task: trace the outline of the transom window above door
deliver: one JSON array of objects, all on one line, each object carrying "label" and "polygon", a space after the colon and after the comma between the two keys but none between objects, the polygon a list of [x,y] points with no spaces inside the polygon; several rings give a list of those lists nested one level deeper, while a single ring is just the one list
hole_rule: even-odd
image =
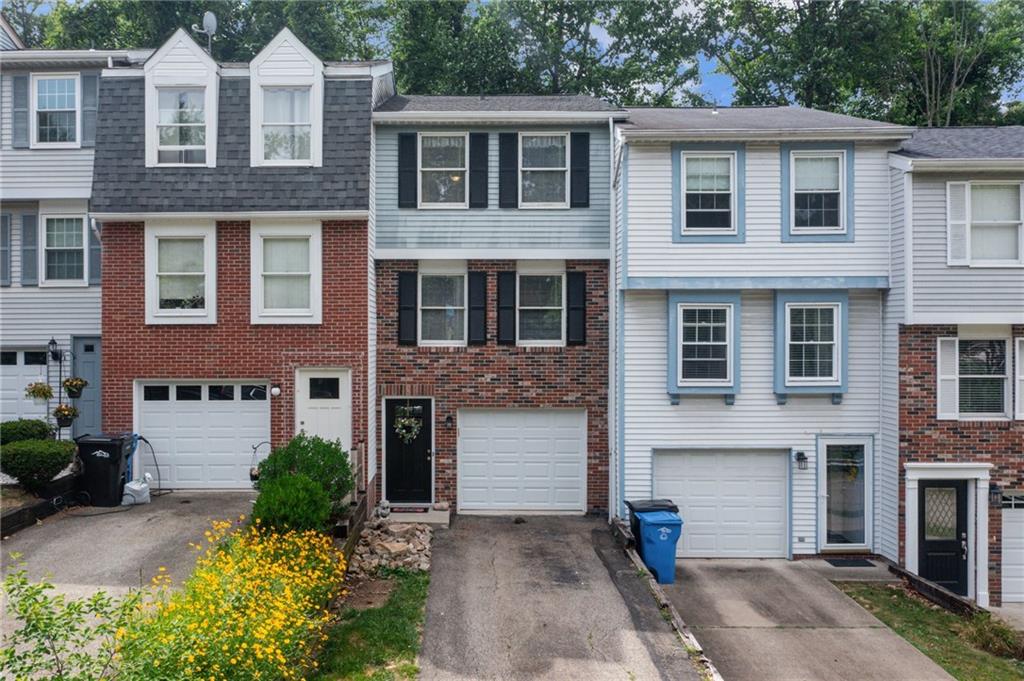
[{"label": "transom window above door", "polygon": [[1004,418],[1010,415],[1009,394],[1010,377],[1009,368],[1009,339],[983,339],[945,338],[939,340],[938,355],[938,418],[967,419]]},{"label": "transom window above door", "polygon": [[565,274],[520,274],[518,275],[517,296],[517,337],[519,345],[563,345],[565,341],[565,317],[564,298]]},{"label": "transom window above door", "polygon": [[262,124],[263,158],[266,162],[284,164],[292,162],[302,164],[310,162],[312,145],[311,100],[310,87],[264,87],[263,92],[263,119]]},{"label": "transom window above door", "polygon": [[211,324],[216,322],[216,227],[212,223],[203,225],[147,225],[145,229],[146,324]]},{"label": "transom window above door", "polygon": [[731,234],[736,232],[735,213],[733,209],[734,195],[735,155],[729,154],[687,153],[682,156],[685,195],[682,228],[683,234]]},{"label": "transom window above door", "polygon": [[319,324],[321,320],[321,280],[322,276],[321,229],[320,224],[275,226],[267,224],[251,226],[252,323],[305,324]]},{"label": "transom window above door", "polygon": [[158,88],[157,160],[160,165],[206,165],[206,129],[205,88]]},{"label": "transom window above door", "polygon": [[419,137],[419,208],[468,208],[467,175],[468,141],[469,136],[465,133],[446,134],[421,133]]},{"label": "transom window above door", "polygon": [[845,231],[843,211],[844,152],[824,152],[799,151],[792,154],[792,233],[832,233]]},{"label": "transom window above door", "polygon": [[467,326],[466,303],[466,284],[467,276],[463,274],[435,274],[421,273],[418,290],[420,295],[419,314],[420,345],[462,345],[466,344]]},{"label": "transom window above door", "polygon": [[79,76],[75,74],[34,74],[33,79],[33,90],[32,101],[34,109],[33,122],[33,146],[68,147],[77,147],[79,143],[80,105],[79,94]]},{"label": "transom window above door", "polygon": [[569,133],[527,134],[523,132],[520,136],[520,208],[569,208],[568,184],[569,180]]},{"label": "transom window above door", "polygon": [[85,218],[80,216],[43,216],[42,262],[43,284],[60,285],[80,285],[86,283],[86,251],[87,243]]}]

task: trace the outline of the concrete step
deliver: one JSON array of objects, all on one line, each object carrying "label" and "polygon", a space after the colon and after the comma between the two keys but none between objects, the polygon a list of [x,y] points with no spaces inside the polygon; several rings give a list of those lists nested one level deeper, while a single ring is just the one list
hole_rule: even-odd
[{"label": "concrete step", "polygon": [[450,524],[450,510],[442,510],[428,509],[423,512],[403,511],[392,511],[387,518],[388,522],[399,523],[415,523],[426,524],[432,527],[439,527],[448,528]]}]

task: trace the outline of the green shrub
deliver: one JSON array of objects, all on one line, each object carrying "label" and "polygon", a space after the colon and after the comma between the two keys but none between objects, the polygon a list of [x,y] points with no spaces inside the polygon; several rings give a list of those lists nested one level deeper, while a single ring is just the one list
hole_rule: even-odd
[{"label": "green shrub", "polygon": [[989,613],[979,613],[969,620],[963,631],[963,635],[974,647],[1000,657],[1020,660],[1024,660],[1024,634],[1019,633],[1001,620],[995,618]]},{"label": "green shrub", "polygon": [[273,450],[269,456],[259,464],[259,477],[255,486],[261,490],[272,481],[302,473],[320,485],[325,492],[335,513],[342,511],[343,499],[352,491],[354,484],[348,454],[342,448],[339,441],[328,441],[316,436],[299,433],[286,445]]},{"label": "green shrub", "polygon": [[31,492],[37,493],[49,482],[72,462],[75,451],[75,443],[67,441],[47,440],[24,440],[5,444],[0,452],[0,471],[18,480],[22,487]]},{"label": "green shrub", "polygon": [[301,474],[264,481],[253,508],[253,517],[261,526],[283,532],[289,530],[301,531],[308,530],[325,530],[331,511],[331,506],[326,493],[321,486],[306,475]]},{"label": "green shrub", "polygon": [[11,442],[26,440],[43,440],[52,438],[53,431],[49,424],[42,420],[34,419],[19,419],[0,423],[0,445],[7,444]]}]

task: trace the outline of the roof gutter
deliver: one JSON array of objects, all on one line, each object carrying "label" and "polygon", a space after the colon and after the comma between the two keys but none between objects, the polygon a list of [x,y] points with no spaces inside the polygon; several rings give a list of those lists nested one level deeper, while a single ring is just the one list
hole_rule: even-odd
[{"label": "roof gutter", "polygon": [[890,166],[909,172],[990,171],[1014,171],[1021,172],[1024,167],[1024,158],[954,158],[928,159],[907,157],[900,154],[890,154]]},{"label": "roof gutter", "polygon": [[371,115],[375,123],[431,123],[474,122],[519,123],[555,121],[592,121],[596,123],[606,123],[610,116],[616,120],[625,120],[628,116],[627,112],[589,111],[452,111],[404,112],[375,112]]},{"label": "roof gutter", "polygon": [[914,132],[913,128],[898,126],[883,128],[817,128],[787,129],[751,129],[747,128],[725,129],[685,129],[631,130],[627,128],[622,129],[623,136],[627,141],[642,142],[726,140],[747,141],[831,140],[902,140],[910,138]]},{"label": "roof gutter", "polygon": [[130,52],[123,50],[17,50],[3,52],[0,56],[0,63],[7,64],[30,64],[40,62],[60,62],[73,63],[94,62],[98,65],[106,65],[110,59],[120,59],[129,60],[133,57]]},{"label": "roof gutter", "polygon": [[264,218],[320,220],[368,220],[369,210],[309,211],[286,211],[192,212],[150,212],[118,213],[94,212],[89,215],[101,222],[138,222],[158,220],[177,220],[196,219],[219,220],[258,220]]}]

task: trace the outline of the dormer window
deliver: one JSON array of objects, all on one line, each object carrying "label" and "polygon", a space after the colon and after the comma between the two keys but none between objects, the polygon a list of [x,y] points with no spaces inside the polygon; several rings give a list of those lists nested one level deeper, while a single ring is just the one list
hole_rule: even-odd
[{"label": "dormer window", "polygon": [[159,121],[157,129],[158,137],[158,164],[190,165],[204,165],[206,161],[205,91],[201,88],[158,88]]},{"label": "dormer window", "polygon": [[310,87],[266,87],[263,92],[264,111],[263,132],[263,157],[265,161],[302,161],[309,162],[311,157]]},{"label": "dormer window", "polygon": [[33,74],[33,95],[32,100],[34,112],[32,119],[33,128],[32,147],[79,147],[80,107],[78,74]]}]

